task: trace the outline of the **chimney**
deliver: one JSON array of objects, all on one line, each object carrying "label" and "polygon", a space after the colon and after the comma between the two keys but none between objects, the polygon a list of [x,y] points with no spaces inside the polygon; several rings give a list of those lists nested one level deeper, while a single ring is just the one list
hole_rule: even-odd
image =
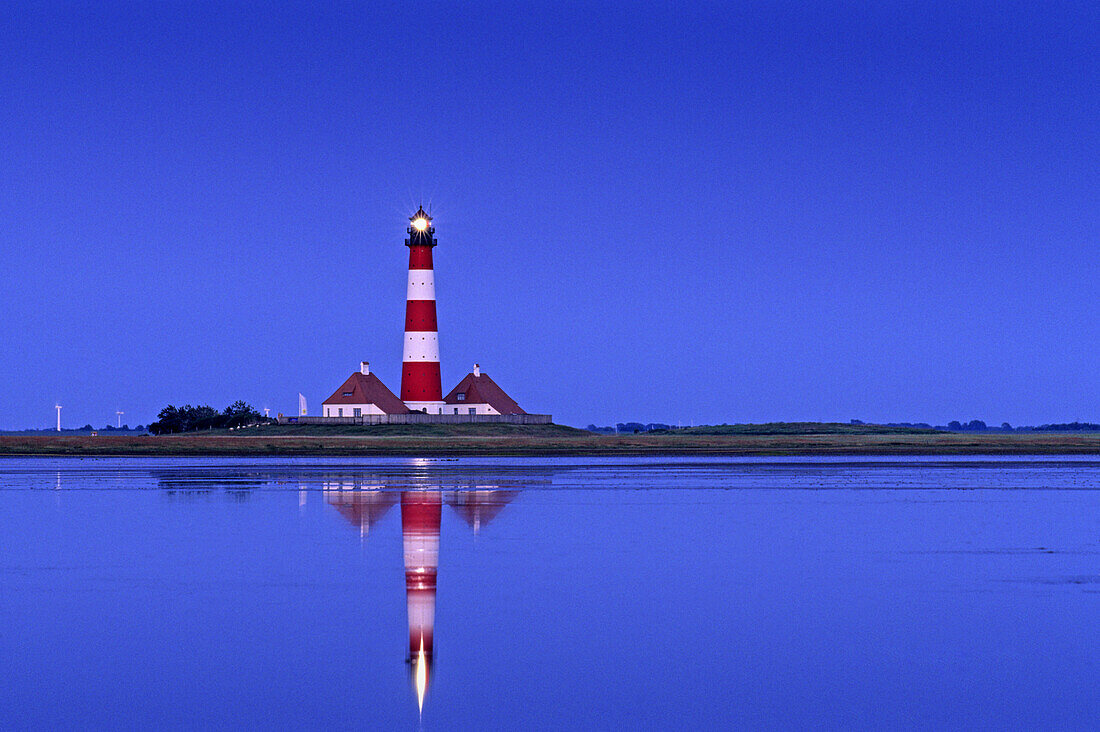
[{"label": "chimney", "polygon": [[362,375],[369,375],[369,362],[365,361],[362,361],[360,370]]},{"label": "chimney", "polygon": [[475,363],[473,371],[474,376],[476,377],[480,377],[480,369],[479,364]]}]

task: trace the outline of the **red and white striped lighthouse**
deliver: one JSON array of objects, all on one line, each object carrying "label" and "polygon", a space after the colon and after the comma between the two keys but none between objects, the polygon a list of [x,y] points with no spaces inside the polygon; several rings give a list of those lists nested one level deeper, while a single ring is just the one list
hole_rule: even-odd
[{"label": "red and white striped lighthouse", "polygon": [[442,413],[442,397],[432,251],[436,243],[430,217],[421,207],[410,219],[411,225],[406,229],[410,237],[404,241],[410,252],[402,375],[400,398],[412,410],[423,410],[428,413]]}]

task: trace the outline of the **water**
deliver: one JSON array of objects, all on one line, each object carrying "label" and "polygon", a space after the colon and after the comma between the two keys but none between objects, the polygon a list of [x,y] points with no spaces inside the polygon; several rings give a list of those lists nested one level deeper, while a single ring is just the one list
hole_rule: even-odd
[{"label": "water", "polygon": [[433,729],[925,728],[1088,727],[1100,722],[1100,629],[1100,462],[1090,458],[444,460],[0,459],[0,729],[330,728]]}]

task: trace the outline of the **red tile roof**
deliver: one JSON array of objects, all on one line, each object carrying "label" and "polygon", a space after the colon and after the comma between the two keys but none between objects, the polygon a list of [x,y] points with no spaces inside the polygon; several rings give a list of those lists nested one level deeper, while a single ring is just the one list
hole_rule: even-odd
[{"label": "red tile roof", "polygon": [[372,374],[365,375],[360,372],[355,372],[329,398],[324,401],[322,405],[367,404],[374,404],[386,414],[402,414],[410,411],[400,399],[381,382],[376,375]]},{"label": "red tile roof", "polygon": [[[457,405],[470,404],[488,404],[501,414],[523,414],[527,413],[489,377],[483,373],[477,376],[470,372],[443,400],[447,404]],[[457,394],[464,394],[464,399],[458,400]]]}]

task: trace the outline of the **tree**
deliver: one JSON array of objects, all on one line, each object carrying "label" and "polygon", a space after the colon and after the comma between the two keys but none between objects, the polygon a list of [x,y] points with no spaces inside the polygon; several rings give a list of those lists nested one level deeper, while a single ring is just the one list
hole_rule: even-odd
[{"label": "tree", "polygon": [[172,405],[168,405],[158,413],[158,420],[149,425],[149,431],[153,434],[169,434],[184,431],[184,426],[183,415],[179,409]]},{"label": "tree", "polygon": [[221,412],[207,405],[193,406],[189,404],[178,408],[172,405],[163,408],[158,415],[158,421],[150,424],[147,429],[154,434],[170,434],[198,430],[221,429],[229,427],[237,427],[269,421],[254,408],[242,400],[237,400]]},{"label": "tree", "polygon": [[222,426],[227,427],[238,427],[256,423],[264,420],[259,412],[250,405],[242,400],[237,400],[224,410],[223,417],[224,417]]},{"label": "tree", "polygon": [[224,414],[228,416],[239,414],[253,414],[257,412],[253,407],[242,400],[237,400],[230,405],[224,410]]},{"label": "tree", "polygon": [[224,426],[221,413],[206,404],[195,408],[192,419],[193,429],[214,429]]}]

